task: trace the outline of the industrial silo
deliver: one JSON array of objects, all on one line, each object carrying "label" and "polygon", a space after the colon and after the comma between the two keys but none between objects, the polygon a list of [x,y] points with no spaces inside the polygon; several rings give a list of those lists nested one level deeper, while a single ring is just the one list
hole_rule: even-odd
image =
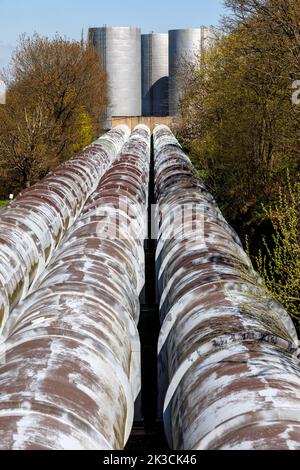
[{"label": "industrial silo", "polygon": [[108,76],[108,104],[106,116],[106,124],[108,128],[111,127],[111,121],[113,116],[125,117],[128,116],[141,116],[142,107],[141,102],[141,32],[139,28],[123,27],[101,27],[101,28],[89,28],[89,40],[94,46],[99,53],[105,70]]},{"label": "industrial silo", "polygon": [[169,33],[169,107],[170,115],[173,116],[177,115],[179,111],[180,98],[182,93],[182,82],[184,74],[184,62],[186,61],[197,60],[200,51],[207,47],[212,37],[212,30],[208,28],[202,27],[195,29],[186,29],[170,30]]},{"label": "industrial silo", "polygon": [[169,74],[168,41],[168,34],[156,33],[142,35],[142,112],[143,116],[166,116],[169,114],[168,98],[168,78]]}]

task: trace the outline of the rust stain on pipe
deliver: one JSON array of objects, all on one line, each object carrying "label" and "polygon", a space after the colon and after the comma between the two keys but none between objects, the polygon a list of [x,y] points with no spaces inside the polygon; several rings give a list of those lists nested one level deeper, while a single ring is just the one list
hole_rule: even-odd
[{"label": "rust stain on pipe", "polygon": [[160,308],[162,326],[158,345],[160,396],[166,431],[170,446],[176,449],[204,450],[211,449],[300,449],[300,369],[297,357],[298,339],[292,320],[284,309],[266,293],[245,252],[237,235],[224,219],[213,198],[197,175],[190,161],[167,126],[157,126],[154,132],[155,166],[155,189],[158,206],[156,212],[156,222],[159,234],[156,258],[158,285],[161,299]]},{"label": "rust stain on pipe", "polygon": [[16,199],[6,208],[0,211],[0,334],[11,310],[25,297],[49,262],[55,249],[61,241],[64,234],[77,218],[87,198],[96,188],[100,179],[113,161],[130,134],[127,126],[121,126],[104,135],[73,158],[49,174],[40,182],[20,193]]},{"label": "rust stain on pipe", "polygon": [[0,368],[0,449],[83,449],[123,449],[131,431],[134,411],[134,401],[140,391],[140,346],[137,325],[139,318],[139,296],[144,284],[144,255],[143,244],[147,229],[147,211],[150,146],[150,130],[144,126],[137,126],[117,158],[100,181],[99,186],[86,202],[80,216],[66,234],[60,247],[55,250],[50,263],[36,283],[33,291],[11,314],[4,328],[5,346],[5,362]]}]

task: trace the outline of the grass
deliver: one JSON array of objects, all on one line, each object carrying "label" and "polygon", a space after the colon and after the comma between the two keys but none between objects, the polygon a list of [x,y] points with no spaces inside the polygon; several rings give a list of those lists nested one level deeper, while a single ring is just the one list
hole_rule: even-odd
[{"label": "grass", "polygon": [[0,200],[0,209],[4,208],[10,201],[8,200]]}]

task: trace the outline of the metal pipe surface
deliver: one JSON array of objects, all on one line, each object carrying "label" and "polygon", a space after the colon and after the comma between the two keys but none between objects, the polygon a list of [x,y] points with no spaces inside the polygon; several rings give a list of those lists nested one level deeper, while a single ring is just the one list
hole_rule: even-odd
[{"label": "metal pipe surface", "polygon": [[97,189],[88,199],[79,218],[70,229],[33,291],[11,314],[4,331],[5,344],[0,357],[0,449],[26,450],[35,449],[119,450],[124,448],[132,427],[134,412],[134,402],[140,391],[140,346],[137,325],[139,318],[139,295],[144,285],[144,255],[143,244],[147,234],[147,216],[150,146],[150,130],[144,126],[138,126],[124,146],[117,159],[103,177]]},{"label": "metal pipe surface", "polygon": [[15,200],[4,209],[0,211],[0,334],[11,310],[27,295],[51,259],[54,251],[61,241],[65,233],[78,217],[87,198],[96,188],[100,179],[111,164],[129,136],[130,131],[127,126],[120,126],[100,138],[70,160],[64,163],[45,177],[42,181],[21,192]]},{"label": "metal pipe surface", "polygon": [[170,130],[164,126],[157,126],[154,133],[155,167],[155,190],[157,201],[156,221],[159,233],[156,257],[158,287],[160,294],[161,331],[158,345],[159,365],[159,380],[165,428],[170,446],[176,449],[200,450],[249,449],[300,449],[300,376],[298,338],[292,321],[287,312],[264,289],[261,280],[253,268],[236,233],[227,223],[213,198],[206,188]]},{"label": "metal pipe surface", "polygon": [[0,370],[0,449],[26,450],[31,449],[75,449],[80,450],[123,449],[131,431],[134,413],[134,402],[140,391],[140,346],[137,325],[139,318],[139,295],[144,285],[144,255],[143,244],[147,234],[147,212],[150,148],[150,130],[144,126],[138,126],[124,146],[117,159],[103,177],[98,187],[85,204],[81,216],[70,229],[32,294],[13,311],[5,328],[5,343]]}]

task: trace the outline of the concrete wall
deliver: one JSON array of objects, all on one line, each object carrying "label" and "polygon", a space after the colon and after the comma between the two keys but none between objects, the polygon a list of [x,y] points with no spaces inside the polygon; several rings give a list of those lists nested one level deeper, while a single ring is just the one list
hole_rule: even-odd
[{"label": "concrete wall", "polygon": [[153,131],[154,127],[159,124],[163,124],[171,128],[173,124],[173,118],[169,116],[162,117],[150,116],[137,116],[133,117],[127,116],[129,117],[112,117],[112,128],[122,124],[126,124],[131,130],[139,124],[145,124]]}]

